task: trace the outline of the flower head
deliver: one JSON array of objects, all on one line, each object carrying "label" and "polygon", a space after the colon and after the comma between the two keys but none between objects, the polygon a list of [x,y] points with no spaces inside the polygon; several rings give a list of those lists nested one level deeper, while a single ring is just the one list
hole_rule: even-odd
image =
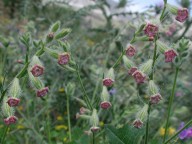
[{"label": "flower head", "polygon": [[37,77],[43,74],[44,72],[44,67],[43,67],[39,65],[34,65],[31,70],[32,75],[35,77]]},{"label": "flower head", "polygon": [[188,9],[186,8],[181,8],[183,9],[178,9],[176,18],[175,19],[180,22],[184,22],[188,17],[189,13],[188,15]]},{"label": "flower head", "polygon": [[4,123],[7,125],[13,124],[16,123],[17,119],[17,117],[15,116],[9,116],[9,117],[4,119]]},{"label": "flower head", "polygon": [[130,45],[126,50],[126,55],[130,57],[134,56],[136,52],[136,49],[132,46]]},{"label": "flower head", "polygon": [[151,96],[150,99],[150,103],[153,104],[158,104],[159,102],[162,98],[160,94],[158,93],[156,94]]},{"label": "flower head", "polygon": [[136,70],[132,75],[138,84],[143,83],[144,83],[145,79],[146,79],[146,75],[140,71],[138,70]]},{"label": "flower head", "polygon": [[49,90],[49,88],[47,87],[44,88],[39,90],[38,89],[36,93],[38,97],[42,97],[46,95],[47,95],[47,94]]},{"label": "flower head", "polygon": [[176,50],[170,49],[164,52],[165,58],[165,59],[166,64],[168,62],[172,62],[177,55],[178,54],[174,51]]},{"label": "flower head", "polygon": [[158,27],[157,26],[150,23],[148,23],[145,28],[144,31],[145,34],[150,37],[154,37],[158,32]]},{"label": "flower head", "polygon": [[70,55],[67,53],[62,53],[64,54],[59,54],[58,57],[58,64],[63,65],[64,65],[68,64],[70,59]]},{"label": "flower head", "polygon": [[113,85],[114,81],[114,80],[110,78],[106,78],[104,79],[103,80],[103,85],[107,87],[111,87]]},{"label": "flower head", "polygon": [[137,67],[132,67],[128,72],[128,74],[132,76],[132,75],[137,69]]},{"label": "flower head", "polygon": [[19,106],[17,105],[20,103],[20,99],[12,97],[9,97],[7,101],[8,105],[11,107]]},{"label": "flower head", "polygon": [[101,102],[100,107],[103,109],[107,109],[111,107],[112,106],[110,102],[106,101],[102,101],[104,102]]},{"label": "flower head", "polygon": [[136,128],[141,128],[143,126],[143,122],[139,119],[137,119],[133,122],[133,126]]}]

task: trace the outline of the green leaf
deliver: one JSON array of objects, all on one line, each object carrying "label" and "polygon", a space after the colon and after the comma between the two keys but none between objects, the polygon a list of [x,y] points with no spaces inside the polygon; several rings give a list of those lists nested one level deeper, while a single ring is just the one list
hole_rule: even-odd
[{"label": "green leaf", "polygon": [[143,128],[141,129],[137,129],[131,126],[127,125],[126,124],[123,128],[117,129],[113,126],[109,125],[105,125],[105,131],[107,135],[109,142],[109,144],[138,144],[140,143],[142,138],[144,134],[144,130]]}]

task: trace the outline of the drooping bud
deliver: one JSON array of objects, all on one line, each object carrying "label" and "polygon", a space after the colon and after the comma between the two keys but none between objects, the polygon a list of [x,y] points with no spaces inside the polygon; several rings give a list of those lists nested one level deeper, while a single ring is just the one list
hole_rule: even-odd
[{"label": "drooping bud", "polygon": [[134,72],[138,70],[137,67],[132,67],[128,72],[128,74],[132,76]]},{"label": "drooping bud", "polygon": [[55,39],[59,39],[63,38],[71,32],[71,29],[63,29],[59,32],[58,33],[57,35],[56,33]]},{"label": "drooping bud", "polygon": [[115,76],[114,75],[114,69],[112,68],[111,67],[107,73],[106,78],[103,79],[103,85],[107,87],[111,87],[113,85]]},{"label": "drooping bud", "polygon": [[152,72],[152,65],[153,61],[154,60],[150,59],[144,63],[140,65],[139,70],[148,75]]},{"label": "drooping bud", "polygon": [[129,57],[133,57],[135,55],[136,51],[136,49],[131,45],[130,44],[126,50],[126,55]]},{"label": "drooping bud", "polygon": [[166,51],[165,50],[164,56],[165,54],[165,61],[166,63],[171,62],[172,62],[177,55],[176,51],[174,49],[170,49]]},{"label": "drooping bud", "polygon": [[159,40],[156,41],[158,51],[162,53],[163,55],[165,51],[169,49],[169,47],[165,44]]},{"label": "drooping bud", "polygon": [[17,122],[18,118],[15,116],[10,116],[4,119],[4,123],[7,125],[14,124]]},{"label": "drooping bud", "polygon": [[47,87],[43,88],[39,90],[38,89],[36,93],[37,97],[43,97],[47,95],[49,90],[49,89],[50,88]]},{"label": "drooping bud", "polygon": [[176,18],[175,19],[180,22],[184,22],[188,17],[189,13],[188,15],[188,9],[186,8],[181,8],[183,9],[178,9]]},{"label": "drooping bud", "polygon": [[70,59],[70,55],[67,53],[61,53],[63,54],[59,54],[58,57],[58,64],[63,65],[65,65],[69,63]]},{"label": "drooping bud", "polygon": [[129,59],[125,56],[123,56],[123,60],[125,68],[128,69],[132,69],[130,68],[135,67],[135,64]]},{"label": "drooping bud", "polygon": [[151,96],[150,97],[150,103],[153,104],[158,104],[159,102],[162,98],[162,96],[158,93],[156,94],[155,94]]},{"label": "drooping bud", "polygon": [[43,65],[40,60],[37,56],[33,56],[32,59],[31,63],[30,64],[31,69],[30,70],[34,77],[37,77],[43,74],[44,73],[44,69]]},{"label": "drooping bud", "polygon": [[156,25],[149,23],[148,23],[144,29],[144,33],[149,37],[155,37],[158,32],[158,27]]},{"label": "drooping bud", "polygon": [[135,121],[134,119],[133,125],[134,127],[139,129],[142,128],[143,124],[143,123],[140,119],[136,119]]},{"label": "drooping bud", "polygon": [[146,75],[142,72],[138,70],[136,70],[132,75],[137,83],[139,84],[144,83],[146,79]]},{"label": "drooping bud", "polygon": [[100,128],[98,127],[99,123],[99,118],[97,112],[97,110],[95,109],[93,109],[92,115],[90,119],[90,124],[93,126],[89,129],[93,132],[97,132]]},{"label": "drooping bud", "polygon": [[101,99],[102,103],[101,101],[100,106],[102,109],[107,109],[111,107],[112,106],[110,102],[109,101],[110,94],[109,93],[107,89],[107,87],[103,86],[103,89],[101,95]]},{"label": "drooping bud", "polygon": [[7,101],[7,102],[10,107],[15,107],[19,105],[20,101],[20,99],[13,97],[9,97]]}]

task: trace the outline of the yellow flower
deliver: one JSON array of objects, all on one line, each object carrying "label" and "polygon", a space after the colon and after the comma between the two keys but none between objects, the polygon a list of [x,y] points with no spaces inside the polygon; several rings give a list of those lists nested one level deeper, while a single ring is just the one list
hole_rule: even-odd
[{"label": "yellow flower", "polygon": [[64,137],[63,140],[65,142],[67,142],[67,137]]},{"label": "yellow flower", "polygon": [[159,132],[160,136],[164,136],[165,132],[165,128],[163,128],[161,127]]},{"label": "yellow flower", "polygon": [[57,115],[57,120],[60,121],[64,120],[63,119],[63,117],[59,115],[58,117]]},{"label": "yellow flower", "polygon": [[58,92],[59,91],[61,93],[63,93],[65,91],[64,88],[59,88]]},{"label": "yellow flower", "polygon": [[17,129],[23,129],[26,128],[22,125],[19,125],[18,124]]},{"label": "yellow flower", "polygon": [[61,130],[62,129],[67,130],[68,127],[65,125],[59,125],[55,126],[56,131],[57,130]]},{"label": "yellow flower", "polygon": [[102,121],[100,121],[99,124],[102,128],[104,126],[104,122]]},{"label": "yellow flower", "polygon": [[168,132],[169,135],[173,135],[176,131],[176,129],[172,127],[169,127]]}]

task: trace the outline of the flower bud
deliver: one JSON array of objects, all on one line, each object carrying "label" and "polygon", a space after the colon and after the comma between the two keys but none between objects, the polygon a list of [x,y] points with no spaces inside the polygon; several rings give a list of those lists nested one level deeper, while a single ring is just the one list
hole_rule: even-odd
[{"label": "flower bud", "polygon": [[56,33],[55,39],[59,39],[63,38],[71,32],[71,29],[62,29],[57,35]]},{"label": "flower bud", "polygon": [[97,112],[97,110],[95,109],[93,109],[92,115],[90,119],[90,124],[92,125],[91,130],[93,132],[97,132],[99,129],[98,125],[99,123],[99,118]]},{"label": "flower bud", "polygon": [[148,91],[149,95],[153,95],[159,93],[159,89],[157,85],[155,84],[153,80],[150,80],[149,82]]},{"label": "flower bud", "polygon": [[133,57],[135,55],[136,51],[136,49],[132,46],[130,44],[126,50],[126,55],[130,57]]},{"label": "flower bud", "polygon": [[20,101],[20,99],[13,97],[9,97],[7,101],[7,102],[10,107],[15,107],[19,105]]},{"label": "flower bud", "polygon": [[165,51],[169,49],[169,47],[159,40],[156,41],[158,51],[162,53],[163,55]]},{"label": "flower bud", "polygon": [[188,15],[188,9],[186,8],[181,8],[183,9],[178,9],[176,18],[175,19],[180,22],[184,22],[188,17],[189,13]]},{"label": "flower bud", "polygon": [[142,109],[138,112],[136,117],[138,117],[136,118],[142,121],[145,121],[147,117],[148,113],[148,106],[149,105],[145,104]]},{"label": "flower bud", "polygon": [[123,60],[125,68],[130,69],[136,65],[129,59],[125,56],[123,56]]},{"label": "flower bud", "polygon": [[9,93],[10,98],[19,98],[21,93],[21,88],[19,83],[19,79],[18,78],[14,78],[12,82],[10,87],[9,88],[8,95]]},{"label": "flower bud", "polygon": [[76,113],[76,119],[80,119],[79,118],[83,119],[90,120],[91,116],[86,115],[78,113]]},{"label": "flower bud", "polygon": [[13,116],[15,111],[14,111],[13,107],[10,107],[7,102],[8,101],[8,97],[4,96],[1,109],[2,109],[2,113],[4,117],[8,117]]},{"label": "flower bud", "polygon": [[128,74],[132,76],[134,72],[138,70],[137,67],[132,67],[128,72]]},{"label": "flower bud", "polygon": [[142,128],[143,124],[143,123],[140,119],[136,119],[135,121],[134,119],[133,125],[134,127],[139,129]]},{"label": "flower bud", "polygon": [[149,37],[155,37],[158,32],[158,27],[156,25],[149,23],[145,26],[144,31],[144,33]]},{"label": "flower bud", "polygon": [[170,49],[166,51],[165,50],[164,56],[165,54],[165,62],[167,63],[168,62],[172,62],[177,55],[176,51],[174,49]]},{"label": "flower bud", "polygon": [[162,96],[158,93],[153,95],[150,97],[150,103],[153,104],[158,104],[159,102],[162,98]]},{"label": "flower bud", "polygon": [[138,70],[136,70],[132,75],[137,83],[139,84],[144,83],[146,79],[146,75],[140,71]]},{"label": "flower bud", "polygon": [[[103,89],[101,95],[101,101],[102,101],[100,105],[101,107],[101,108],[105,108],[104,105],[107,105],[111,106],[110,102],[109,104],[109,100],[110,95],[107,89],[107,87],[103,86]],[[103,106],[104,107],[102,107],[102,106]],[[108,103],[108,104],[107,104],[107,103]]]},{"label": "flower bud", "polygon": [[139,70],[148,75],[152,72],[152,65],[153,61],[154,60],[150,59],[148,61],[142,64],[139,68]]},{"label": "flower bud", "polygon": [[63,54],[59,54],[58,57],[58,64],[63,65],[65,65],[69,63],[70,59],[70,55],[67,53],[61,53]]},{"label": "flower bud", "polygon": [[47,87],[43,88],[39,90],[37,90],[36,95],[39,97],[43,97],[48,94],[49,89],[50,88]]},{"label": "flower bud", "polygon": [[44,85],[40,78],[36,77],[33,76],[31,72],[28,71],[29,79],[33,87],[35,87],[37,89],[41,89],[45,86]]},{"label": "flower bud", "polygon": [[52,41],[54,37],[54,32],[51,32],[47,34],[46,39],[46,43],[48,43]]},{"label": "flower bud", "polygon": [[110,78],[107,78],[103,79],[103,85],[107,87],[111,87],[113,84],[114,80]]},{"label": "flower bud", "polygon": [[4,122],[6,125],[15,124],[18,119],[16,116],[10,116],[6,118],[5,117]]},{"label": "flower bud", "polygon": [[106,101],[102,101],[104,102],[101,102],[100,107],[103,109],[107,109],[111,107],[112,106],[110,102]]}]

